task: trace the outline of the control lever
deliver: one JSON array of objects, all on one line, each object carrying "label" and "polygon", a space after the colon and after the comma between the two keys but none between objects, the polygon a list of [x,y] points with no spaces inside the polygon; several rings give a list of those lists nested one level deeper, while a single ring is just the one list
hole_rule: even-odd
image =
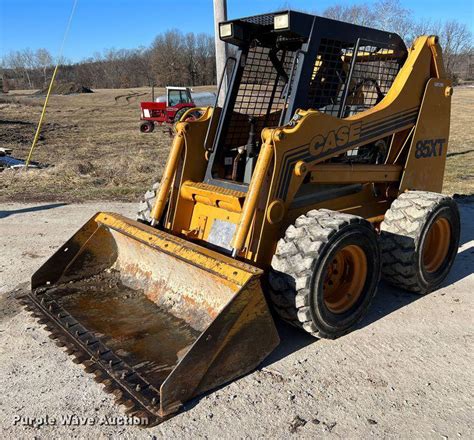
[{"label": "control lever", "polygon": [[255,138],[256,138],[256,118],[252,116],[250,116],[248,120],[250,125],[249,132],[249,136],[245,148],[247,152],[247,157],[250,158],[254,157],[259,153],[255,150],[257,150],[257,146]]}]

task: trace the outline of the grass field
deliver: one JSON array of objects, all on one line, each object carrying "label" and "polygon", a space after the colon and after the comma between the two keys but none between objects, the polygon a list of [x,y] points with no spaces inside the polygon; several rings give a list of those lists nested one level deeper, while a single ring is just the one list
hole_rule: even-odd
[{"label": "grass field", "polygon": [[[153,182],[160,179],[171,141],[169,134],[159,129],[150,134],[139,133],[139,101],[150,99],[149,88],[132,89],[98,90],[92,94],[52,96],[42,134],[33,159],[50,167],[40,170],[5,170],[0,173],[0,201],[75,201],[104,200],[136,201]],[[447,162],[444,191],[448,193],[474,194],[474,88],[456,88],[453,100],[450,144]],[[44,98],[19,92],[14,92],[0,99],[0,147],[13,148],[13,156],[25,159],[32,141]],[[211,90],[213,87],[197,87],[198,91]],[[139,95],[127,99],[133,92]],[[160,95],[165,90],[157,90]]]}]

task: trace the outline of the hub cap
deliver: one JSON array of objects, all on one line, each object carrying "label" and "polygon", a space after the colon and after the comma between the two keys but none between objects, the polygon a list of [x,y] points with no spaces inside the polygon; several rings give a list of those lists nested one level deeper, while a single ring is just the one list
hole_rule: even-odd
[{"label": "hub cap", "polygon": [[329,264],[327,268],[323,288],[323,297],[326,307],[333,313],[343,313],[350,309],[356,302],[362,293],[367,276],[367,258],[362,248],[356,245],[348,245],[338,251]]},{"label": "hub cap", "polygon": [[437,271],[445,260],[448,254],[451,237],[451,228],[448,220],[444,217],[440,217],[432,224],[427,234],[422,255],[423,263],[425,270],[430,273]]}]

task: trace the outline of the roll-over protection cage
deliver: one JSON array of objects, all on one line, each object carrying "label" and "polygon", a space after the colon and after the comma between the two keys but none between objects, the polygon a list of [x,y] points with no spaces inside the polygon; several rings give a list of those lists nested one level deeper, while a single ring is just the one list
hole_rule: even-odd
[{"label": "roll-over protection cage", "polygon": [[224,178],[221,165],[226,152],[248,143],[250,131],[256,141],[257,156],[262,128],[287,124],[298,109],[312,109],[341,118],[369,109],[381,101],[388,91],[407,56],[407,49],[402,39],[396,34],[294,11],[284,11],[228,21],[220,24],[220,39],[235,46],[235,54],[228,58],[219,86],[218,97],[226,75],[228,79],[228,90],[221,113],[215,112],[210,127],[217,123],[215,135],[206,137],[205,147],[211,154],[205,178],[206,182],[246,192],[248,186]]}]

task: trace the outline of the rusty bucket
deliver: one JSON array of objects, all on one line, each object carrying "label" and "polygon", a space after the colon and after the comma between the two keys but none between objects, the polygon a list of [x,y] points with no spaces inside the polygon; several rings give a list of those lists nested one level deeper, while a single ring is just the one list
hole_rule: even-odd
[{"label": "rusty bucket", "polygon": [[261,270],[198,245],[112,213],[97,213],[32,276],[32,289],[23,299],[27,307],[51,333],[53,338],[81,363],[127,408],[129,414],[145,416],[151,424],[159,423],[177,411],[188,400],[252,370],[279,344],[279,338],[260,286]]}]

